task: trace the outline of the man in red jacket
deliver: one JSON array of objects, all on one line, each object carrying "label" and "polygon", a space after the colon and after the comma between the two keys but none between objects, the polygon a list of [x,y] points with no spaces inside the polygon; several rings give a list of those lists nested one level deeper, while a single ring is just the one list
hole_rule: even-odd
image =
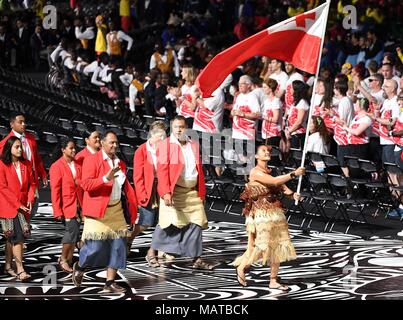
[{"label": "man in red jacket", "polygon": [[128,235],[127,225],[135,222],[137,214],[137,202],[135,193],[126,176],[126,164],[115,156],[118,148],[118,140],[116,134],[112,131],[107,131],[101,142],[103,148],[97,153],[85,158],[82,169],[82,179],[81,186],[84,191],[82,212],[85,217],[82,238],[84,244],[80,251],[79,262],[74,263],[72,280],[76,286],[80,286],[84,273],[85,268],[96,267],[107,267],[107,279],[102,293],[122,293],[127,290],[121,287],[114,282],[118,269],[125,269],[127,256],[126,247],[126,239]]},{"label": "man in red jacket", "polygon": [[77,153],[75,160],[78,164],[82,166],[84,159],[88,156],[96,153],[101,149],[100,134],[97,130],[92,132],[87,132],[85,138],[86,146],[84,149]]},{"label": "man in red jacket", "polygon": [[193,258],[193,268],[204,269],[212,269],[212,265],[208,264],[201,259],[202,251],[202,229],[209,227],[203,204],[206,191],[202,164],[200,160],[199,147],[198,143],[193,141],[185,134],[186,128],[186,119],[182,116],[176,116],[172,123],[171,135],[157,146],[157,162],[158,192],[161,198],[160,203],[159,222],[154,232],[151,247],[160,251],[171,254],[185,256]]},{"label": "man in red jacket", "polygon": [[39,155],[37,144],[34,136],[26,132],[26,125],[25,116],[21,113],[16,112],[11,114],[10,119],[10,126],[12,130],[10,132],[4,139],[0,141],[0,154],[1,154],[5,144],[9,137],[14,136],[18,137],[22,142],[24,158],[31,162],[34,174],[35,182],[37,187],[36,192],[36,200],[31,212],[30,219],[36,214],[38,206],[39,192],[38,193],[39,183],[39,179],[41,180],[44,187],[48,186],[47,174],[44,167],[40,154]]}]

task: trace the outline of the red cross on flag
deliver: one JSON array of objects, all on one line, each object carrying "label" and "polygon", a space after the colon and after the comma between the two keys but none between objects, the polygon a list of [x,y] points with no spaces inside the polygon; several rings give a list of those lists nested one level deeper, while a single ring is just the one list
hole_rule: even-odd
[{"label": "red cross on flag", "polygon": [[316,74],[318,62],[320,56],[322,39],[326,26],[328,9],[331,1],[327,2],[310,11],[288,19],[270,27],[242,41],[223,51],[214,57],[198,76],[196,82],[202,93],[203,97],[210,97],[213,92],[235,68],[247,60],[255,56],[266,56],[291,63],[296,67],[311,74]]}]

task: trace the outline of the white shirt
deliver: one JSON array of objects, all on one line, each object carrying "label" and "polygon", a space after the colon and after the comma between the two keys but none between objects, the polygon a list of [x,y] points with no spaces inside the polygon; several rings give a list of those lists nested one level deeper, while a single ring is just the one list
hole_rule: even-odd
[{"label": "white shirt", "polygon": [[83,72],[87,77],[90,73],[94,73],[95,71],[98,67],[98,61],[94,60],[96,61],[94,61],[86,66],[85,67],[83,70]]},{"label": "white shirt", "polygon": [[[125,41],[128,42],[127,46],[127,50],[128,52],[131,48],[133,44],[133,38],[132,38],[122,31],[118,30],[120,31],[117,31],[117,35],[116,36],[119,42]],[[106,37],[107,41],[107,53],[110,54],[110,45],[109,40],[110,42],[110,36],[108,35],[112,35],[113,32],[109,32]]]},{"label": "white shirt", "polygon": [[350,126],[351,123],[354,117],[354,107],[352,101],[349,97],[346,96],[341,98],[338,104],[338,112],[340,119],[344,120],[346,125],[346,126]]},{"label": "white shirt", "polygon": [[[237,116],[233,116],[232,133],[232,139],[249,140],[254,140],[256,132],[255,133],[256,124],[257,120],[251,120]],[[238,95],[235,101],[233,108],[235,110],[240,110],[247,113],[257,113],[261,111],[260,106],[256,95],[252,92],[244,94],[242,93]],[[244,111],[245,107],[250,111]]]},{"label": "white shirt", "polygon": [[26,160],[32,161],[32,153],[30,147],[30,146],[27,139],[26,139],[25,135],[22,135],[13,130],[14,135],[21,140],[22,144],[22,147],[25,154],[25,157],[28,159]]},{"label": "white shirt", "polygon": [[74,162],[72,161],[69,163],[67,163],[72,173],[74,181],[76,178],[76,170],[74,164]]},{"label": "white shirt", "polygon": [[[195,119],[193,125],[193,129],[202,132],[219,133],[222,129],[224,110],[225,98],[223,90],[220,87],[214,91],[211,97],[203,99],[204,108],[197,108],[195,112]],[[197,123],[200,121],[205,122],[204,125],[211,126],[212,130],[208,130]]]},{"label": "white shirt", "polygon": [[126,73],[122,74],[124,75],[119,76],[119,78],[123,85],[126,85],[124,86],[129,87],[134,78],[133,75],[134,74],[130,74],[126,72]]},{"label": "white shirt", "polygon": [[[391,118],[394,119],[398,119],[400,114],[400,110],[399,106],[397,102],[397,97],[396,95],[391,99],[386,99],[383,103],[381,111],[381,118],[383,118],[384,113],[390,110],[391,112]],[[384,138],[380,137],[380,144],[383,145],[392,145],[396,144],[394,142]]]},{"label": "white shirt", "polygon": [[[125,181],[126,177],[122,170],[120,170],[115,174],[116,176],[113,181],[113,185],[112,192],[111,194],[109,204],[113,201],[121,199],[121,193],[122,187]],[[114,161],[106,154],[104,150],[102,150],[103,160],[108,162],[109,165],[111,169],[119,164],[120,160],[115,156]],[[104,183],[108,183],[109,182],[106,177],[105,175],[103,178]]]},{"label": "white shirt", "polygon": [[21,170],[21,165],[19,162],[18,166],[13,165],[15,166],[14,167],[16,171],[20,184],[22,185],[22,181]]},{"label": "white shirt", "polygon": [[156,149],[151,145],[149,141],[147,141],[146,146],[147,151],[151,153],[153,163],[155,170],[157,167],[157,158]]},{"label": "white shirt", "polygon": [[289,78],[286,72],[282,71],[278,74],[274,73],[269,76],[269,78],[276,80],[278,84],[278,90],[284,90],[284,93],[286,89],[286,85]]},{"label": "white shirt", "polygon": [[181,177],[185,180],[197,180],[198,174],[196,167],[196,161],[189,138],[187,136],[187,141],[185,145],[183,145],[179,142],[177,138],[172,135],[170,137],[170,143],[174,143],[179,145],[180,147],[185,161],[185,165],[181,174]]},{"label": "white shirt", "polygon": [[93,32],[94,27],[87,27],[84,32],[81,32],[81,27],[78,27],[78,25],[75,29],[75,35],[77,39],[81,40],[85,39],[89,40],[94,38],[95,36],[94,30]]},{"label": "white shirt", "polygon": [[[176,54],[174,50],[172,50],[172,52],[174,63],[174,72],[176,77],[179,77],[180,69],[179,62]],[[157,67],[157,62],[153,53],[152,57],[151,55],[149,70],[153,69]],[[168,55],[166,50],[162,56],[161,54],[161,60],[164,62],[162,63],[166,63],[168,59]]]},{"label": "white shirt", "polygon": [[314,134],[309,135],[307,145],[307,152],[314,152],[323,154],[327,154],[329,153],[329,149],[328,145],[326,145],[321,136],[319,132],[312,133]]}]

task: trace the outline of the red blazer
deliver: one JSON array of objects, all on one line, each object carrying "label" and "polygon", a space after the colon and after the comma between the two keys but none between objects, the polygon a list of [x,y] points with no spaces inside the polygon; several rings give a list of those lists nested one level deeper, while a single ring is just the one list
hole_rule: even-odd
[{"label": "red blazer", "polygon": [[88,149],[86,146],[85,148],[76,154],[75,159],[74,159],[76,163],[78,163],[81,167],[83,164],[83,162],[86,157],[92,155],[92,154]]},{"label": "red blazer", "polygon": [[[109,165],[106,160],[103,160],[103,154],[102,150],[95,154],[85,158],[82,169],[82,181],[81,185],[84,191],[83,204],[83,215],[96,218],[101,218],[104,216],[112,191],[113,182],[104,183],[103,178],[108,172],[110,169]],[[134,190],[126,177],[122,192],[123,190],[126,196],[128,208],[130,213],[132,224],[136,220],[137,214],[137,199]],[[122,171],[126,174],[126,164],[120,159],[119,165]]]},{"label": "red blazer", "polygon": [[74,161],[74,165],[76,172],[76,180],[74,181],[71,170],[63,156],[52,164],[49,171],[50,177],[50,184],[52,204],[54,217],[64,216],[66,218],[70,219],[75,217],[77,213],[77,199],[81,207],[82,205],[83,195],[83,191],[80,185],[81,183],[81,166]]},{"label": "red blazer", "polygon": [[[185,164],[182,151],[176,143],[170,143],[170,137],[168,137],[157,146],[157,164],[158,192],[161,197],[168,193],[172,194],[177,181],[180,176]],[[198,194],[201,199],[204,200],[206,191],[203,168],[201,163],[198,142],[190,141],[196,160],[196,167],[198,174]]]},{"label": "red blazer", "polygon": [[151,153],[147,151],[147,142],[139,146],[134,155],[133,164],[133,183],[134,181],[136,195],[140,205],[145,207],[148,205],[152,192],[153,185],[154,179],[154,166],[152,157]]},{"label": "red blazer", "polygon": [[[47,176],[46,171],[43,164],[41,157],[39,154],[37,144],[34,136],[28,133],[25,134],[28,143],[30,147],[32,155],[31,158],[32,167],[34,168],[34,173],[35,181],[38,187],[40,184],[38,183],[39,177],[44,180]],[[14,136],[14,133],[11,129],[11,131],[4,139],[0,141],[0,155],[2,152],[5,144],[9,137]]]},{"label": "red blazer", "polygon": [[[13,164],[6,165],[0,159],[0,218],[15,218],[17,214],[18,208],[22,205],[26,206],[28,202],[34,204],[36,186],[31,163],[28,160],[20,161],[22,184],[19,181],[18,176]],[[28,214],[26,218],[29,218]]]}]

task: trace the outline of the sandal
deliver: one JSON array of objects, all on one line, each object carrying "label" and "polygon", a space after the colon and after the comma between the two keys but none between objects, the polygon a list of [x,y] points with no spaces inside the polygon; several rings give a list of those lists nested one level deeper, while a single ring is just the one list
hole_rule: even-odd
[{"label": "sandal", "polygon": [[238,272],[238,268],[236,268],[236,272],[237,278],[238,283],[242,286],[245,287],[247,286],[247,282],[245,278],[241,277]]},{"label": "sandal", "polygon": [[4,273],[10,275],[12,277],[17,277],[17,273],[10,267],[11,268],[4,269]]},{"label": "sandal", "polygon": [[[73,270],[70,266],[67,260],[66,260],[61,257],[58,260],[58,264],[62,271],[69,273],[72,273],[73,271]],[[66,268],[66,264],[67,266],[69,268]]]},{"label": "sandal", "polygon": [[175,256],[168,254],[164,252],[160,252],[159,250],[158,254],[158,258],[160,258],[164,259],[168,261],[173,261],[175,258]]},{"label": "sandal", "polygon": [[158,261],[156,256],[150,256],[146,255],[145,258],[149,266],[149,267],[154,268],[160,267],[160,265]]},{"label": "sandal", "polygon": [[[17,279],[23,281],[28,279],[31,278],[31,275],[29,274],[24,270],[17,274]],[[25,276],[23,276],[21,275],[25,274]]]},{"label": "sandal", "polygon": [[205,270],[212,270],[214,267],[214,265],[206,263],[206,262],[199,258],[193,263],[192,268],[196,269]]}]

